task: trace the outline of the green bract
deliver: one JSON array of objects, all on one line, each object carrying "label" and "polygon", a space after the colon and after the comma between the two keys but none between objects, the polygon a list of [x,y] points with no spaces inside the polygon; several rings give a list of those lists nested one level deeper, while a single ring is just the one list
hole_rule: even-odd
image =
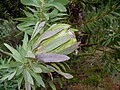
[{"label": "green bract", "polygon": [[[47,30],[45,30],[47,31],[43,33],[43,35],[47,36],[43,38],[45,39],[41,40],[42,37],[40,36],[33,46],[33,48],[34,48],[38,47],[37,52],[37,53],[50,52],[54,53],[58,53],[63,50],[67,48],[72,46],[72,45],[76,44],[77,41],[75,36],[74,33],[73,29],[70,28],[70,25],[66,24],[56,24],[52,26]],[[51,31],[53,35],[51,37]],[[48,39],[47,37],[50,35],[50,36]]]}]

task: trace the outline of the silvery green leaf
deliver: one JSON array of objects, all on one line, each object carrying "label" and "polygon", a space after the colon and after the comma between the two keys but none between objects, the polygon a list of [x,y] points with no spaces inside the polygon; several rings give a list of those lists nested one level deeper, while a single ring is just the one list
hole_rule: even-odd
[{"label": "silvery green leaf", "polygon": [[9,45],[5,43],[3,44],[12,52],[12,56],[17,62],[21,62],[22,61],[22,57],[18,51]]},{"label": "silvery green leaf", "polygon": [[0,64],[0,69],[11,68],[18,67],[16,66],[21,66],[23,64],[16,62],[10,62],[12,63],[1,65]]},{"label": "silvery green leaf", "polygon": [[59,32],[63,30],[63,28],[57,28],[57,29],[49,31],[46,32],[41,35],[33,46],[32,48],[34,49],[39,46],[39,45],[41,42],[42,41],[53,36]]},{"label": "silvery green leaf", "polygon": [[35,58],[35,56],[33,52],[32,51],[28,51],[26,56],[25,57],[31,58]]},{"label": "silvery green leaf", "polygon": [[35,26],[35,28],[32,34],[31,39],[32,40],[40,31],[44,26],[45,25],[45,21],[44,21],[40,23],[40,21],[38,21]]},{"label": "silvery green leaf", "polygon": [[37,21],[37,19],[35,20],[27,19],[27,20],[17,25],[17,28],[21,30],[22,30],[22,28],[30,26],[35,25]]},{"label": "silvery green leaf", "polygon": [[13,20],[22,21],[31,20],[35,20],[35,18],[30,17],[27,17],[23,18],[16,18]]},{"label": "silvery green leaf", "polygon": [[42,71],[41,67],[37,64],[32,64],[31,66],[33,71],[36,73],[41,73]]},{"label": "silvery green leaf", "polygon": [[62,13],[58,13],[57,16],[65,16],[69,14]]},{"label": "silvery green leaf", "polygon": [[55,18],[50,20],[50,22],[55,22],[59,20],[63,20],[67,18],[61,18],[57,17]]},{"label": "silvery green leaf", "polygon": [[35,6],[36,7],[40,7],[41,0],[21,0],[21,3],[25,5]]},{"label": "silvery green leaf", "polygon": [[38,11],[34,8],[34,9],[31,7],[25,7],[27,8],[34,14],[34,18],[38,18],[39,19]]},{"label": "silvery green leaf", "polygon": [[[54,49],[65,43],[71,39],[73,37],[70,35],[65,35],[67,36],[62,36],[51,41],[51,42],[44,46],[40,48],[39,47],[39,51],[45,52],[49,52]],[[38,53],[39,53],[39,52],[38,51]]]},{"label": "silvery green leaf", "polygon": [[43,14],[48,22],[49,19],[49,13],[43,13]]},{"label": "silvery green leaf", "polygon": [[33,17],[33,14],[25,10],[23,10],[26,16],[29,17]]},{"label": "silvery green leaf", "polygon": [[31,75],[27,70],[26,73],[28,78],[28,82],[33,85],[34,85],[34,83],[33,79]]},{"label": "silvery green leaf", "polygon": [[50,76],[52,81],[53,81],[53,77],[52,73],[49,73],[49,77]]},{"label": "silvery green leaf", "polygon": [[23,73],[24,69],[24,64],[16,66],[18,67],[17,70],[16,76],[17,76]]},{"label": "silvery green leaf", "polygon": [[78,49],[81,42],[79,42],[75,44],[70,47],[67,48],[57,53],[62,54],[63,54],[67,55],[71,53],[77,49],[77,47]]},{"label": "silvery green leaf", "polygon": [[59,10],[55,9],[49,14],[51,19],[52,18],[53,18],[57,16],[58,12],[58,11]]},{"label": "silvery green leaf", "polygon": [[3,81],[7,79],[7,77],[8,79],[11,74],[9,73],[7,74],[5,74],[1,79],[0,77],[0,81]]},{"label": "silvery green leaf", "polygon": [[25,69],[24,72],[26,74],[26,78],[29,83],[33,85],[34,85],[34,83],[33,79],[31,75],[27,69]]},{"label": "silvery green leaf", "polygon": [[23,41],[23,45],[22,46],[24,49],[25,51],[28,47],[28,37],[26,33],[25,33]]},{"label": "silvery green leaf", "polygon": [[58,28],[62,28],[66,29],[70,28],[70,25],[68,24],[54,24],[46,31],[54,30]]},{"label": "silvery green leaf", "polygon": [[68,34],[72,36],[73,36],[74,39],[74,34],[69,28],[68,30]]},{"label": "silvery green leaf", "polygon": [[25,27],[23,31],[22,29],[22,32],[26,32],[27,34],[32,35],[33,29],[34,31],[33,27]]},{"label": "silvery green leaf", "polygon": [[36,56],[37,60],[39,60],[47,63],[48,62],[62,62],[70,59],[68,56],[60,54],[48,53],[44,53],[40,54],[37,54]]},{"label": "silvery green leaf", "polygon": [[50,3],[46,3],[46,7],[54,7],[58,9],[58,10],[62,12],[66,12],[68,10],[64,7],[66,6],[64,6],[60,3],[56,2],[52,2]]},{"label": "silvery green leaf", "polygon": [[28,80],[28,76],[26,71],[28,70],[25,69],[23,74],[25,82],[25,89],[27,90],[31,90],[31,85],[29,81]]},{"label": "silvery green leaf", "polygon": [[64,4],[62,5],[67,5],[70,1],[71,0],[54,0],[54,1]]},{"label": "silvery green leaf", "polygon": [[28,8],[31,12],[36,13],[38,12],[34,9],[29,7],[25,7]]},{"label": "silvery green leaf", "polygon": [[23,77],[24,76],[20,76],[17,81],[18,83],[18,90],[21,90],[20,87],[21,89]]},{"label": "silvery green leaf", "polygon": [[53,72],[53,70],[41,64],[39,66],[42,70],[43,73],[49,73]]},{"label": "silvery green leaf", "polygon": [[73,78],[73,76],[67,73],[65,73],[61,71],[59,71],[53,67],[49,65],[46,66],[52,69],[56,72],[60,74],[66,78],[69,79]]},{"label": "silvery green leaf", "polygon": [[30,69],[28,69],[28,70],[32,76],[33,78],[34,76],[34,78],[38,84],[43,86],[44,87],[45,87],[45,83],[43,81],[41,76],[40,75],[40,74],[35,73]]},{"label": "silvery green leaf", "polygon": [[17,71],[16,69],[8,78],[8,80],[11,80],[15,75]]},{"label": "silvery green leaf", "polygon": [[59,71],[56,72],[58,73],[65,77],[65,78],[70,79],[74,77],[70,74]]},{"label": "silvery green leaf", "polygon": [[51,30],[51,29],[57,25],[58,24],[53,24],[47,31]]},{"label": "silvery green leaf", "polygon": [[33,67],[33,71],[36,73],[41,73],[42,71],[40,67]]}]

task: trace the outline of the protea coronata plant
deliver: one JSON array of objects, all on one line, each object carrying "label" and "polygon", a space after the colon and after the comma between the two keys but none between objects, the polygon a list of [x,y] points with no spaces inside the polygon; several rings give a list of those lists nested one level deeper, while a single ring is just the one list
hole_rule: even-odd
[{"label": "protea coronata plant", "polygon": [[[36,25],[30,40],[29,39],[27,33],[25,33],[22,45],[19,45],[18,49],[14,49],[14,48],[7,44],[3,44],[12,52],[8,54],[14,58],[11,59],[13,59],[9,64],[3,65],[0,66],[0,69],[5,69],[9,70],[8,73],[3,76],[0,80],[3,81],[7,79],[9,80],[13,79],[17,79],[18,85],[18,90],[21,90],[22,85],[24,90],[24,88],[25,87],[26,90],[31,90],[31,88],[35,89],[36,87],[40,87],[41,89],[41,86],[45,88],[47,86],[45,83],[45,82],[50,84],[48,85],[51,85],[51,88],[53,88],[53,73],[55,72],[63,76],[68,79],[72,78],[73,76],[67,73],[62,72],[62,71],[57,64],[58,62],[64,69],[64,65],[61,64],[63,63],[59,63],[71,59],[66,55],[72,52],[76,49],[78,48],[79,43],[77,43],[77,41],[75,37],[73,29],[70,28],[70,25],[66,24],[55,24],[49,28],[50,29],[45,30],[45,22],[40,23],[39,21]],[[55,89],[53,89],[53,90],[57,90]],[[49,77],[50,75],[50,79]],[[45,77],[46,76],[48,77]],[[51,84],[52,83],[52,86]]]}]

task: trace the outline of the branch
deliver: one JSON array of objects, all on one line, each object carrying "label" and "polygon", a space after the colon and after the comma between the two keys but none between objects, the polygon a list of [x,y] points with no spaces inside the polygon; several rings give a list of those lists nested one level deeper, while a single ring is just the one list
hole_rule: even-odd
[{"label": "branch", "polygon": [[80,44],[79,47],[85,47],[96,46],[98,44]]},{"label": "branch", "polygon": [[112,8],[101,15],[90,19],[90,20],[79,22],[80,26],[84,24],[86,24],[90,22],[93,22],[102,18],[108,15],[113,11],[118,8],[115,6],[117,5],[113,5]]}]

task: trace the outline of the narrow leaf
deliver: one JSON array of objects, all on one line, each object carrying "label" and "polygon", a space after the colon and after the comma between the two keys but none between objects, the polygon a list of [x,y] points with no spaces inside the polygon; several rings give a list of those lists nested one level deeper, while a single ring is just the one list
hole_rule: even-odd
[{"label": "narrow leaf", "polygon": [[53,67],[49,65],[46,66],[52,69],[66,78],[69,79],[73,78],[73,76],[67,73],[65,73],[61,71],[59,71]]},{"label": "narrow leaf", "polygon": [[20,76],[17,81],[18,83],[18,90],[22,90],[19,88],[21,88],[22,80],[23,80],[23,76]]},{"label": "narrow leaf", "polygon": [[9,80],[11,80],[15,75],[17,70],[15,70],[15,72],[10,75],[8,79]]},{"label": "narrow leaf", "polygon": [[36,73],[41,73],[42,71],[42,70],[39,65],[32,64],[32,66],[31,66],[33,71]]},{"label": "narrow leaf", "polygon": [[43,73],[49,73],[53,72],[53,70],[43,65],[39,65],[40,69],[41,68]]},{"label": "narrow leaf", "polygon": [[58,13],[57,16],[65,16],[69,14],[62,13]]},{"label": "narrow leaf", "polygon": [[44,40],[53,36],[59,32],[63,30],[63,28],[59,28],[54,30],[53,30],[45,32],[45,33],[41,35],[33,46],[33,50],[34,49],[39,46],[40,42]]},{"label": "narrow leaf", "polygon": [[70,47],[67,48],[57,53],[62,54],[63,54],[67,55],[71,53],[77,49],[77,47],[78,49],[81,42],[79,42],[75,44]]},{"label": "narrow leaf", "polygon": [[13,56],[13,57],[16,61],[21,62],[22,58],[19,52],[15,49],[9,45],[5,43],[3,44],[12,52]]},{"label": "narrow leaf", "polygon": [[46,45],[40,48],[39,47],[39,51],[48,52],[56,48],[70,40],[72,37],[71,35],[65,35],[67,36],[62,36],[58,38],[55,39]]},{"label": "narrow leaf", "polygon": [[9,64],[0,65],[0,69],[9,68],[20,66],[21,66],[21,63],[16,62],[12,62]]},{"label": "narrow leaf", "polygon": [[61,18],[57,17],[55,18],[50,20],[50,22],[56,22],[57,21],[67,19],[65,18]]},{"label": "narrow leaf", "polygon": [[43,13],[43,14],[47,21],[50,19],[48,18],[50,18],[48,13]]},{"label": "narrow leaf", "polygon": [[38,12],[34,9],[29,7],[25,7],[28,8],[32,13],[36,13]]},{"label": "narrow leaf", "polygon": [[112,14],[113,14],[120,17],[120,13],[116,12],[112,12]]},{"label": "narrow leaf", "polygon": [[26,74],[28,82],[33,85],[34,85],[34,82],[32,78],[30,73],[26,70]]},{"label": "narrow leaf", "polygon": [[31,37],[31,40],[37,35],[44,26],[45,25],[45,21],[44,21],[40,23],[40,21],[38,21],[35,26],[35,28]]},{"label": "narrow leaf", "polygon": [[31,26],[36,24],[37,20],[37,19],[34,20],[28,19],[23,22],[17,25],[17,27],[20,31],[21,30],[25,27]]},{"label": "narrow leaf", "polygon": [[62,64],[64,63],[57,63],[65,72],[66,70],[65,65]]},{"label": "narrow leaf", "polygon": [[16,18],[13,20],[21,21],[32,20],[37,20],[34,18],[30,17],[27,17],[23,18]]},{"label": "narrow leaf", "polygon": [[21,3],[25,5],[35,6],[36,7],[40,7],[40,3],[42,3],[40,1],[42,0],[21,0]]},{"label": "narrow leaf", "polygon": [[66,12],[68,10],[64,7],[66,6],[64,6],[60,3],[56,2],[52,2],[50,3],[46,3],[46,7],[54,7],[58,9],[58,10],[62,12]]},{"label": "narrow leaf", "polygon": [[52,90],[56,90],[55,83],[54,85],[53,81],[49,81],[49,84],[52,89]]},{"label": "narrow leaf", "polygon": [[35,58],[35,56],[32,51],[29,50],[27,53],[27,55],[25,57],[31,58]]},{"label": "narrow leaf", "polygon": [[54,0],[54,1],[64,4],[62,5],[66,5],[71,1],[67,0]]},{"label": "narrow leaf", "polygon": [[7,77],[8,79],[11,74],[9,73],[7,74],[5,74],[0,80],[1,81],[3,81],[7,79]]},{"label": "narrow leaf", "polygon": [[70,59],[68,56],[60,54],[48,53],[43,53],[41,54],[37,54],[36,56],[37,60],[40,60],[44,62],[62,62]]},{"label": "narrow leaf", "polygon": [[29,17],[33,17],[33,14],[25,10],[23,10],[26,16]]},{"label": "narrow leaf", "polygon": [[58,12],[57,8],[56,10],[55,8],[50,14],[49,12],[50,18],[55,18],[57,16]]},{"label": "narrow leaf", "polygon": [[22,46],[24,49],[25,51],[28,47],[28,37],[26,33],[25,33],[23,41],[23,45]]},{"label": "narrow leaf", "polygon": [[57,70],[61,71],[60,67],[57,65],[55,64],[57,63],[51,63],[51,66],[55,67]]},{"label": "narrow leaf", "polygon": [[25,85],[25,89],[27,90],[31,90],[31,86],[29,82],[28,81],[27,73],[26,70],[27,72],[26,68],[24,71],[24,75]]},{"label": "narrow leaf", "polygon": [[35,73],[30,69],[28,69],[30,73],[32,76],[33,78],[34,76],[34,78],[37,82],[38,83],[44,87],[45,87],[45,85],[43,81],[41,76],[39,75],[41,74],[37,74]]}]

